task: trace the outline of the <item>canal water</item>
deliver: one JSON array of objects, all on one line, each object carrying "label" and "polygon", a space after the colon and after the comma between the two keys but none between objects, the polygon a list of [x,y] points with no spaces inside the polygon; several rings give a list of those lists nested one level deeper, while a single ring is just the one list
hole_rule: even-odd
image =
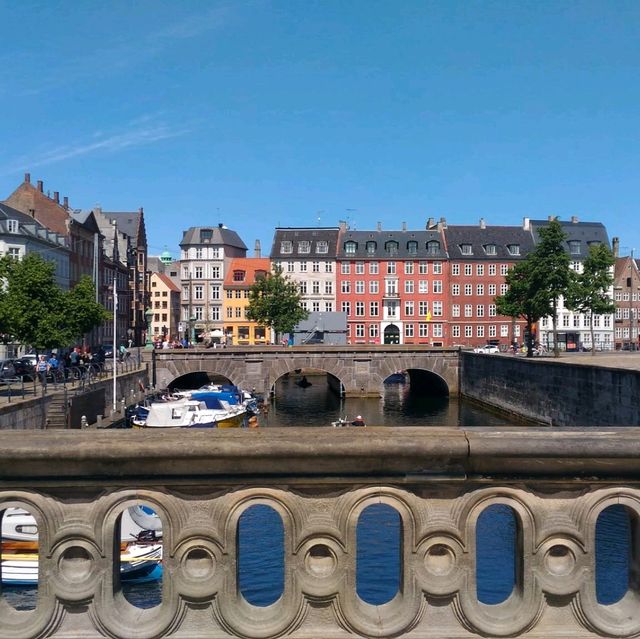
[{"label": "canal water", "polygon": [[[386,385],[383,399],[340,398],[328,390],[326,376],[306,375],[309,385],[300,386],[301,375],[291,375],[278,381],[268,412],[260,416],[260,428],[283,427],[329,426],[340,417],[352,419],[361,414],[368,426],[483,427],[517,425],[526,428],[526,424],[516,424],[503,416],[488,412],[476,405],[446,397],[433,398],[406,384]],[[238,534],[239,554],[238,576],[240,590],[247,601],[257,606],[266,606],[276,601],[282,593],[285,575],[284,534],[281,520],[274,510],[265,506],[253,506],[240,518]],[[356,587],[358,596],[370,604],[381,604],[391,600],[401,586],[401,523],[398,513],[382,504],[364,509],[357,526]],[[494,604],[506,600],[514,588],[518,572],[516,556],[517,532],[515,516],[508,507],[492,505],[479,519],[476,533],[477,557],[477,598],[485,604]],[[596,530],[596,593],[601,604],[611,604],[623,597],[629,585],[631,536],[630,518],[623,507],[611,507],[600,517]],[[157,606],[161,599],[162,581],[124,586],[125,595],[130,602],[141,608]],[[10,604],[21,610],[33,609],[37,601],[37,588],[3,588],[3,595]]]}]

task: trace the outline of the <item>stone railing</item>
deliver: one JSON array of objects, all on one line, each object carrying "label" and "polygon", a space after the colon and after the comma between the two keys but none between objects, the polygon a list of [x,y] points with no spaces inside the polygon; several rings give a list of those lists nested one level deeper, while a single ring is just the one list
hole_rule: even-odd
[{"label": "stone railing", "polygon": [[[0,597],[0,638],[176,637],[194,639],[234,637],[284,637],[338,639],[353,637],[463,638],[468,637],[628,637],[640,635],[637,532],[640,515],[640,433],[638,429],[596,431],[398,428],[334,429],[312,428],[199,432],[104,431],[0,433],[0,509],[22,506],[36,518],[40,534],[38,598],[34,610],[17,610]],[[161,604],[147,610],[127,601],[119,581],[118,517],[129,504],[149,505],[162,519],[164,552]],[[254,505],[269,506],[280,516],[283,532],[284,576],[282,594],[272,605],[253,606],[239,593],[237,527],[242,514]],[[399,515],[401,569],[397,592],[387,603],[373,605],[358,597],[356,584],[357,524],[364,509],[384,503]],[[510,595],[495,605],[480,602],[476,593],[476,528],[484,510],[494,505],[511,508],[517,528],[515,585]],[[611,505],[627,507],[633,540],[627,592],[616,604],[599,604],[595,584],[595,530],[600,513]]]}]

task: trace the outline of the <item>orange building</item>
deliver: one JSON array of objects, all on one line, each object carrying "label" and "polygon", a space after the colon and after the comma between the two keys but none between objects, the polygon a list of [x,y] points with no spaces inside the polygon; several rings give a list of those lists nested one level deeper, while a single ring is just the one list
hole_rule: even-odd
[{"label": "orange building", "polygon": [[269,343],[269,329],[247,319],[246,314],[249,302],[249,289],[259,277],[263,277],[270,272],[270,258],[233,258],[226,274],[223,286],[224,290],[223,312],[224,322],[224,335],[228,345],[249,345]]}]

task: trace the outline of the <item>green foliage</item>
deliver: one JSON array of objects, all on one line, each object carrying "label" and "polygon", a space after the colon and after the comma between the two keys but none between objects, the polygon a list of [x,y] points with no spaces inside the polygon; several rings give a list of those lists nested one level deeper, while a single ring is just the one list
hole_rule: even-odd
[{"label": "green foliage", "polygon": [[19,260],[4,256],[0,258],[0,275],[5,282],[0,295],[0,332],[11,335],[15,340],[41,351],[71,344],[87,332],[107,319],[108,315],[101,305],[95,302],[95,290],[90,278],[83,279],[73,290],[65,292],[55,282],[55,267],[37,254],[32,253]]},{"label": "green foliage", "polygon": [[297,324],[308,317],[308,313],[301,303],[301,297],[296,284],[283,274],[281,268],[276,268],[273,273],[269,273],[264,277],[257,280],[251,287],[249,293],[249,303],[247,313],[248,319],[275,330],[277,335],[284,333],[291,333]]}]

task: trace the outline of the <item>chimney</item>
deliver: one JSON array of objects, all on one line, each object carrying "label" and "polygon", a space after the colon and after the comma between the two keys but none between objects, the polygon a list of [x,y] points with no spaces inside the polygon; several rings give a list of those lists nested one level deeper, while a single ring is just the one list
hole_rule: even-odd
[{"label": "chimney", "polygon": [[37,183],[37,187],[38,191],[42,193],[43,191],[43,182],[42,180],[38,180]]},{"label": "chimney", "polygon": [[346,232],[346,231],[348,227],[347,222],[343,220],[340,220],[339,222],[339,226],[340,232]]},{"label": "chimney", "polygon": [[446,219],[445,217],[441,217],[440,219],[439,226],[440,229],[446,229],[447,227]]},{"label": "chimney", "polygon": [[434,227],[435,223],[435,221],[433,217],[429,217],[427,221],[427,225],[426,226],[427,230],[428,230]]},{"label": "chimney", "polygon": [[480,218],[479,223],[480,229],[486,229],[486,224],[484,218]]},{"label": "chimney", "polygon": [[530,230],[530,220],[528,217],[524,217],[523,220],[523,226],[522,224],[523,230],[528,231]]},{"label": "chimney", "polygon": [[403,221],[402,224],[402,231],[406,231],[407,229],[407,225],[405,221]]},{"label": "chimney", "polygon": [[259,239],[258,238],[255,242],[255,244],[254,253],[256,258],[260,258],[261,256],[261,244]]},{"label": "chimney", "polygon": [[612,250],[614,258],[618,258],[619,256],[619,238],[617,237],[613,237],[612,240]]},{"label": "chimney", "polygon": [[59,193],[58,191],[54,191],[54,199],[55,203],[59,204]]},{"label": "chimney", "polygon": [[30,173],[26,172],[24,176],[24,182],[28,184],[30,184]]},{"label": "chimney", "polygon": [[68,209],[69,207],[68,196],[64,196],[63,201],[63,205],[65,209]]},{"label": "chimney", "polygon": [[576,224],[577,224],[579,220],[577,216],[571,216],[571,223]]},{"label": "chimney", "polygon": [[382,225],[380,221],[378,221],[377,224],[377,230],[380,231],[382,230]]}]

